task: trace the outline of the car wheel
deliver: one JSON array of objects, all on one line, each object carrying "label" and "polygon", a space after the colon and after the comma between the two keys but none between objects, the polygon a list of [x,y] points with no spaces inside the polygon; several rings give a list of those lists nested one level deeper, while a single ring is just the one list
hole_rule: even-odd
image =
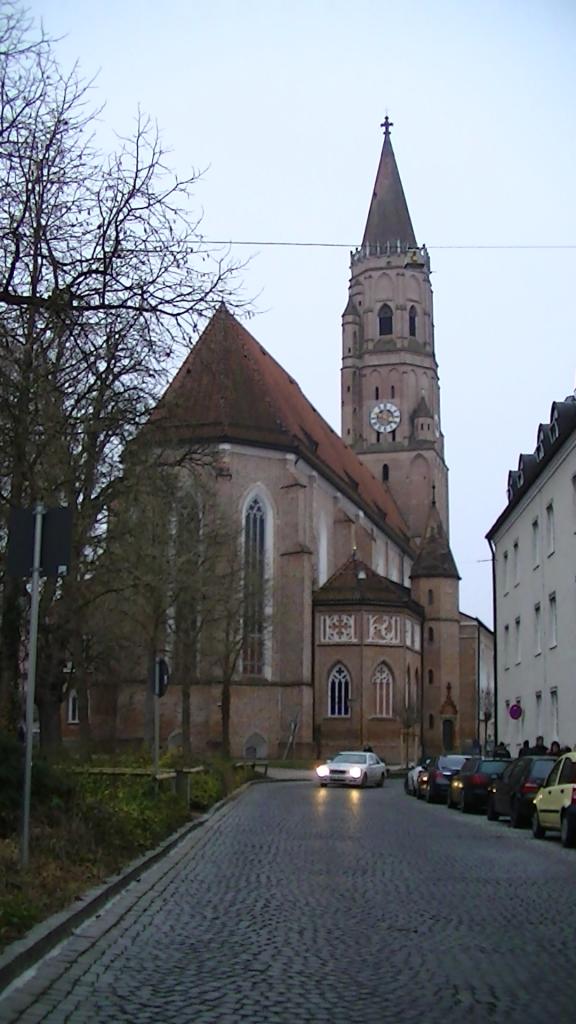
[{"label": "car wheel", "polygon": [[368,785],[368,777],[366,773],[364,773],[361,779],[361,780],[360,784],[361,788],[366,788]]},{"label": "car wheel", "polygon": [[384,786],[385,779],[385,775],[386,774],[382,773],[378,782],[378,787],[381,788]]},{"label": "car wheel", "polygon": [[487,819],[491,821],[497,821],[499,818],[499,813],[495,811],[494,800],[491,796],[488,802],[487,809]]},{"label": "car wheel", "polygon": [[409,786],[408,779],[409,778],[405,777],[404,782],[404,792],[408,795],[410,795],[410,790]]},{"label": "car wheel", "polygon": [[564,814],[561,822],[561,841],[564,848],[573,848],[576,844],[576,823],[573,818],[569,818],[567,814]]},{"label": "car wheel", "polygon": [[460,798],[459,808],[462,813],[469,813],[471,809],[469,801],[464,792],[462,790]]},{"label": "car wheel", "polygon": [[545,829],[541,826],[537,810],[534,810],[531,822],[532,834],[534,838],[540,839],[544,838],[545,834]]},{"label": "car wheel", "polygon": [[430,786],[428,786],[426,790],[425,799],[427,803],[431,803],[433,802],[433,798],[432,793]]},{"label": "car wheel", "polygon": [[327,787],[327,783],[325,782],[320,782],[320,786],[321,788],[325,788]]},{"label": "car wheel", "polygon": [[511,804],[510,823],[511,827],[515,829],[519,829],[522,827],[523,823],[522,815],[521,815],[517,800],[513,800]]},{"label": "car wheel", "polygon": [[448,809],[454,809],[455,805],[452,799],[451,795],[451,791],[449,789],[447,796],[447,801],[446,801]]}]

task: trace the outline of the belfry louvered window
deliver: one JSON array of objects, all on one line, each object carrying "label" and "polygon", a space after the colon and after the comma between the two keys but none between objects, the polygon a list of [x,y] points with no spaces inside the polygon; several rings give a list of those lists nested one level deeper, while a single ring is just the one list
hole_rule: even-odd
[{"label": "belfry louvered window", "polygon": [[417,335],[417,312],[416,307],[412,305],[409,310],[409,336],[415,338]]},{"label": "belfry louvered window", "polygon": [[265,532],[266,524],[264,507],[256,496],[250,503],[246,512],[244,526],[244,633],[243,666],[244,674],[259,675],[263,673],[264,649],[264,598],[265,576]]},{"label": "belfry louvered window", "polygon": [[380,308],[379,315],[379,335],[382,336],[393,335],[393,311],[389,304],[385,304]]}]

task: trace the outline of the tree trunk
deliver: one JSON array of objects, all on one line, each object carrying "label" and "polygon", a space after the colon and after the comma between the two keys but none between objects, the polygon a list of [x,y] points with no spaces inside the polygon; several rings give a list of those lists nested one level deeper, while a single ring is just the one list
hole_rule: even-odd
[{"label": "tree trunk", "polygon": [[61,704],[57,697],[48,689],[37,702],[39,715],[40,735],[40,748],[43,754],[49,754],[59,751],[62,745],[61,726]]},{"label": "tree trunk", "polygon": [[222,753],[225,758],[230,758],[230,728],[231,706],[231,686],[229,680],[225,680],[222,685],[221,700],[222,736]]},{"label": "tree trunk", "polygon": [[183,672],[181,682],[181,722],[182,752],[183,760],[185,765],[189,765],[191,760],[190,714],[190,680],[188,674]]},{"label": "tree trunk", "polygon": [[22,615],[19,592],[21,588],[21,582],[5,576],[2,600],[0,639],[0,730],[16,734],[22,711],[19,689]]}]

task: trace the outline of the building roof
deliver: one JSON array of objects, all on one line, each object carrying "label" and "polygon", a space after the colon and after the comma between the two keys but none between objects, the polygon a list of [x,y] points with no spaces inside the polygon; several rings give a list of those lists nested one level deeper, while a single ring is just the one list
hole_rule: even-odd
[{"label": "building roof", "polygon": [[411,579],[426,577],[460,578],[450,547],[448,538],[441,520],[435,500],[433,499],[424,533],[411,573]]},{"label": "building roof", "polygon": [[399,242],[405,247],[416,248],[417,244],[393,150],[387,121],[386,120],[384,140],[366,225],[362,245],[374,245]]},{"label": "building roof", "polygon": [[519,457],[517,469],[508,471],[508,504],[485,536],[491,540],[513,510],[529,491],[544,470],[571,436],[576,433],[576,393],[566,397],[564,401],[551,403],[550,424],[540,424],[538,428],[536,452],[527,454],[523,452]]},{"label": "building roof", "polygon": [[147,428],[153,428],[163,440],[198,443],[231,442],[274,448],[296,453],[341,491],[377,525],[391,533],[405,550],[412,551],[409,530],[387,486],[376,478],[328,424],[306,398],[298,385],[233,315],[222,305],[211,320],[152,413]]},{"label": "building roof", "polygon": [[423,617],[423,609],[411,596],[410,589],[380,575],[353,554],[314,594],[314,603],[323,605],[365,604],[396,607],[401,606],[406,607]]}]

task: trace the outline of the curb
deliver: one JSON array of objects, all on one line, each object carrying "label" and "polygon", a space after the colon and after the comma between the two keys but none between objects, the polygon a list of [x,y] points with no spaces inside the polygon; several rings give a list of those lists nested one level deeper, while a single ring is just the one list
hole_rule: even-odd
[{"label": "curb", "polygon": [[142,855],[109,879],[84,894],[66,909],[57,912],[35,926],[22,938],[9,945],[0,956],[0,997],[8,986],[24,972],[32,967],[81,924],[92,916],[136,878],[153,866],[176,847],[193,832],[206,824],[229,803],[238,798],[247,788],[261,780],[250,780],[224,798],[195,820],[184,825],[153,850]]}]

